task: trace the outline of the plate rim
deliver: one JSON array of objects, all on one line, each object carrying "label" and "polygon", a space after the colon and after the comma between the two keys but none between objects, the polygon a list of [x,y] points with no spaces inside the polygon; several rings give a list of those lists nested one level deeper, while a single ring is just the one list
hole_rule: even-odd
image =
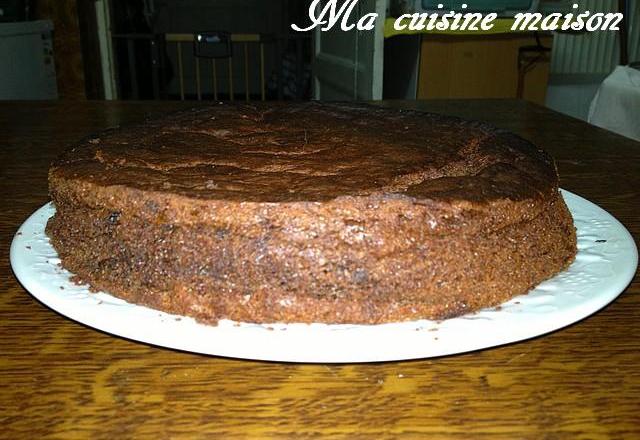
[{"label": "plate rim", "polygon": [[[115,336],[146,344],[183,351],[230,358],[284,362],[323,363],[355,363],[397,361],[428,358],[458,354],[519,342],[556,331],[586,318],[604,308],[626,290],[635,275],[638,263],[638,251],[634,238],[622,223],[598,205],[574,193],[560,189],[561,193],[569,205],[572,200],[583,204],[609,220],[630,246],[628,263],[616,274],[615,293],[598,297],[599,301],[583,301],[573,312],[551,326],[540,325],[539,319],[536,323],[540,328],[532,331],[530,326],[524,331],[516,326],[515,331],[508,337],[504,337],[497,342],[476,343],[458,350],[437,350],[429,354],[420,351],[399,356],[386,356],[371,352],[369,356],[357,355],[351,356],[343,351],[314,356],[306,355],[283,356],[273,352],[272,340],[282,334],[280,324],[260,324],[243,323],[238,326],[232,323],[213,326],[196,323],[192,318],[181,317],[145,307],[127,303],[102,292],[95,295],[106,295],[122,303],[129,305],[129,309],[144,309],[160,316],[161,320],[152,326],[155,330],[160,325],[171,328],[177,320],[193,321],[195,331],[202,330],[205,335],[219,337],[231,332],[240,333],[237,329],[250,329],[249,335],[254,344],[263,344],[251,355],[242,354],[242,350],[225,349],[203,350],[201,346],[173,340],[166,343],[155,341],[153,335],[139,335],[135,332],[113,329],[99,319],[88,322],[65,309],[60,303],[70,300],[69,296],[58,302],[54,293],[40,291],[45,288],[30,276],[30,270],[19,263],[24,252],[22,230],[38,220],[44,211],[56,209],[48,202],[30,215],[18,229],[12,241],[10,251],[11,266],[16,278],[30,295],[56,313],[90,328]],[[420,320],[407,322],[370,325],[326,324],[282,324],[290,332],[285,338],[301,344],[300,336],[316,325],[332,331],[340,331],[340,337],[349,339],[349,330],[359,329],[361,333],[374,332],[381,329],[388,330],[388,326],[437,325],[437,330],[454,331],[449,328],[456,322],[475,319],[482,313],[476,313],[441,321]],[[413,342],[420,342],[420,338],[415,338],[405,330],[388,332],[394,337],[403,336]],[[433,342],[438,340],[437,331],[431,332],[431,326],[427,331],[434,345],[443,345]],[[524,294],[511,299],[506,305],[529,294]],[[295,331],[296,326],[304,328],[302,333]],[[274,330],[267,331],[270,326],[277,326]],[[144,318],[149,320],[151,315],[147,313]],[[481,312],[491,312],[491,307]],[[413,336],[422,332],[413,331]],[[480,329],[484,325],[474,324]],[[59,274],[65,276],[63,269]]]}]

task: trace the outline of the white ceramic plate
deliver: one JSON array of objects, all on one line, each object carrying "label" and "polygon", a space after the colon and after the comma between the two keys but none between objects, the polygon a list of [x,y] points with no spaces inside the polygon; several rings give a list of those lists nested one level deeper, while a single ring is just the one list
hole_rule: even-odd
[{"label": "white ceramic plate", "polygon": [[569,269],[543,283],[527,294],[515,298],[499,307],[439,322],[425,320],[368,326],[363,325],[287,324],[261,325],[223,321],[217,326],[202,325],[189,318],[176,316],[128,303],[104,293],[90,293],[87,287],[69,282],[71,274],[59,266],[60,261],[43,230],[47,221],[54,213],[55,209],[50,203],[37,210],[21,227],[14,238],[11,249],[11,262],[17,278],[32,295],[50,308],[71,319],[111,334],[165,347],[213,355],[260,360],[333,363],[387,361],[432,357],[476,350],[527,339],[561,328],[584,318],[608,304],[622,292],[631,280],[637,267],[638,253],[631,235],[615,218],[594,204],[564,190],[563,195],[574,217],[578,238],[578,256]]}]

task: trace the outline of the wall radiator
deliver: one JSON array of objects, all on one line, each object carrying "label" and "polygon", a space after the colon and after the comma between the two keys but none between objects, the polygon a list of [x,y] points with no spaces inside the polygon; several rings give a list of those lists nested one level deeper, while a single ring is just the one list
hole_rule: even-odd
[{"label": "wall radiator", "polygon": [[[618,65],[619,57],[618,32],[612,31],[598,31],[576,34],[564,34],[556,33],[554,38],[550,69],[550,75],[589,76],[606,76]],[[630,62],[640,61],[640,0],[628,0],[629,4],[627,17],[629,33],[628,48]],[[617,12],[617,0],[575,0],[580,6],[578,11],[605,12]]]}]

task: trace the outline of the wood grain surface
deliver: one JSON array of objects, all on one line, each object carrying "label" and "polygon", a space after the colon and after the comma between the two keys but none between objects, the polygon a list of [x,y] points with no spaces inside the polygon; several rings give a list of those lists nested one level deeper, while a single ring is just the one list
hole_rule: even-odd
[{"label": "wood grain surface", "polygon": [[[0,168],[1,172],[0,263],[0,438],[71,438],[119,439],[124,438],[380,438],[619,439],[640,439],[640,285],[637,277],[616,301],[598,313],[567,328],[528,341],[466,354],[416,361],[353,365],[312,365],[243,361],[178,352],[112,337],[66,319],[37,302],[15,281],[9,263],[9,247],[14,233],[29,214],[47,201],[47,169],[51,160],[73,142],[93,132],[187,105],[188,103],[0,103]],[[510,100],[443,101],[387,102],[382,105],[413,107],[485,121],[515,132],[545,148],[556,157],[563,187],[602,206],[624,223],[637,240],[640,235],[640,144],[532,104]]]}]

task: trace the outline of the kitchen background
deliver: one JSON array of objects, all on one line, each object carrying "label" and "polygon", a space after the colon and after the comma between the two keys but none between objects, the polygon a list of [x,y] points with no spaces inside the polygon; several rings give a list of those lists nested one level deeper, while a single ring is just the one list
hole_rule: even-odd
[{"label": "kitchen background", "polygon": [[[0,99],[131,99],[256,100],[329,99],[522,98],[584,120],[596,119],[600,105],[606,112],[618,111],[640,117],[640,72],[634,68],[640,59],[640,9],[638,0],[579,0],[580,10],[607,12],[625,11],[625,31],[565,33],[422,34],[400,35],[387,26],[371,32],[292,32],[290,23],[306,24],[310,0],[0,0]],[[517,11],[567,12],[572,2],[561,0],[469,0],[469,10],[496,11],[507,21]],[[403,12],[428,11],[440,2],[457,11],[463,1],[399,0],[360,0],[353,16],[376,10],[383,17],[391,17]],[[611,110],[616,100],[621,86],[625,89],[622,108]],[[605,126],[633,138],[634,133]]]}]

